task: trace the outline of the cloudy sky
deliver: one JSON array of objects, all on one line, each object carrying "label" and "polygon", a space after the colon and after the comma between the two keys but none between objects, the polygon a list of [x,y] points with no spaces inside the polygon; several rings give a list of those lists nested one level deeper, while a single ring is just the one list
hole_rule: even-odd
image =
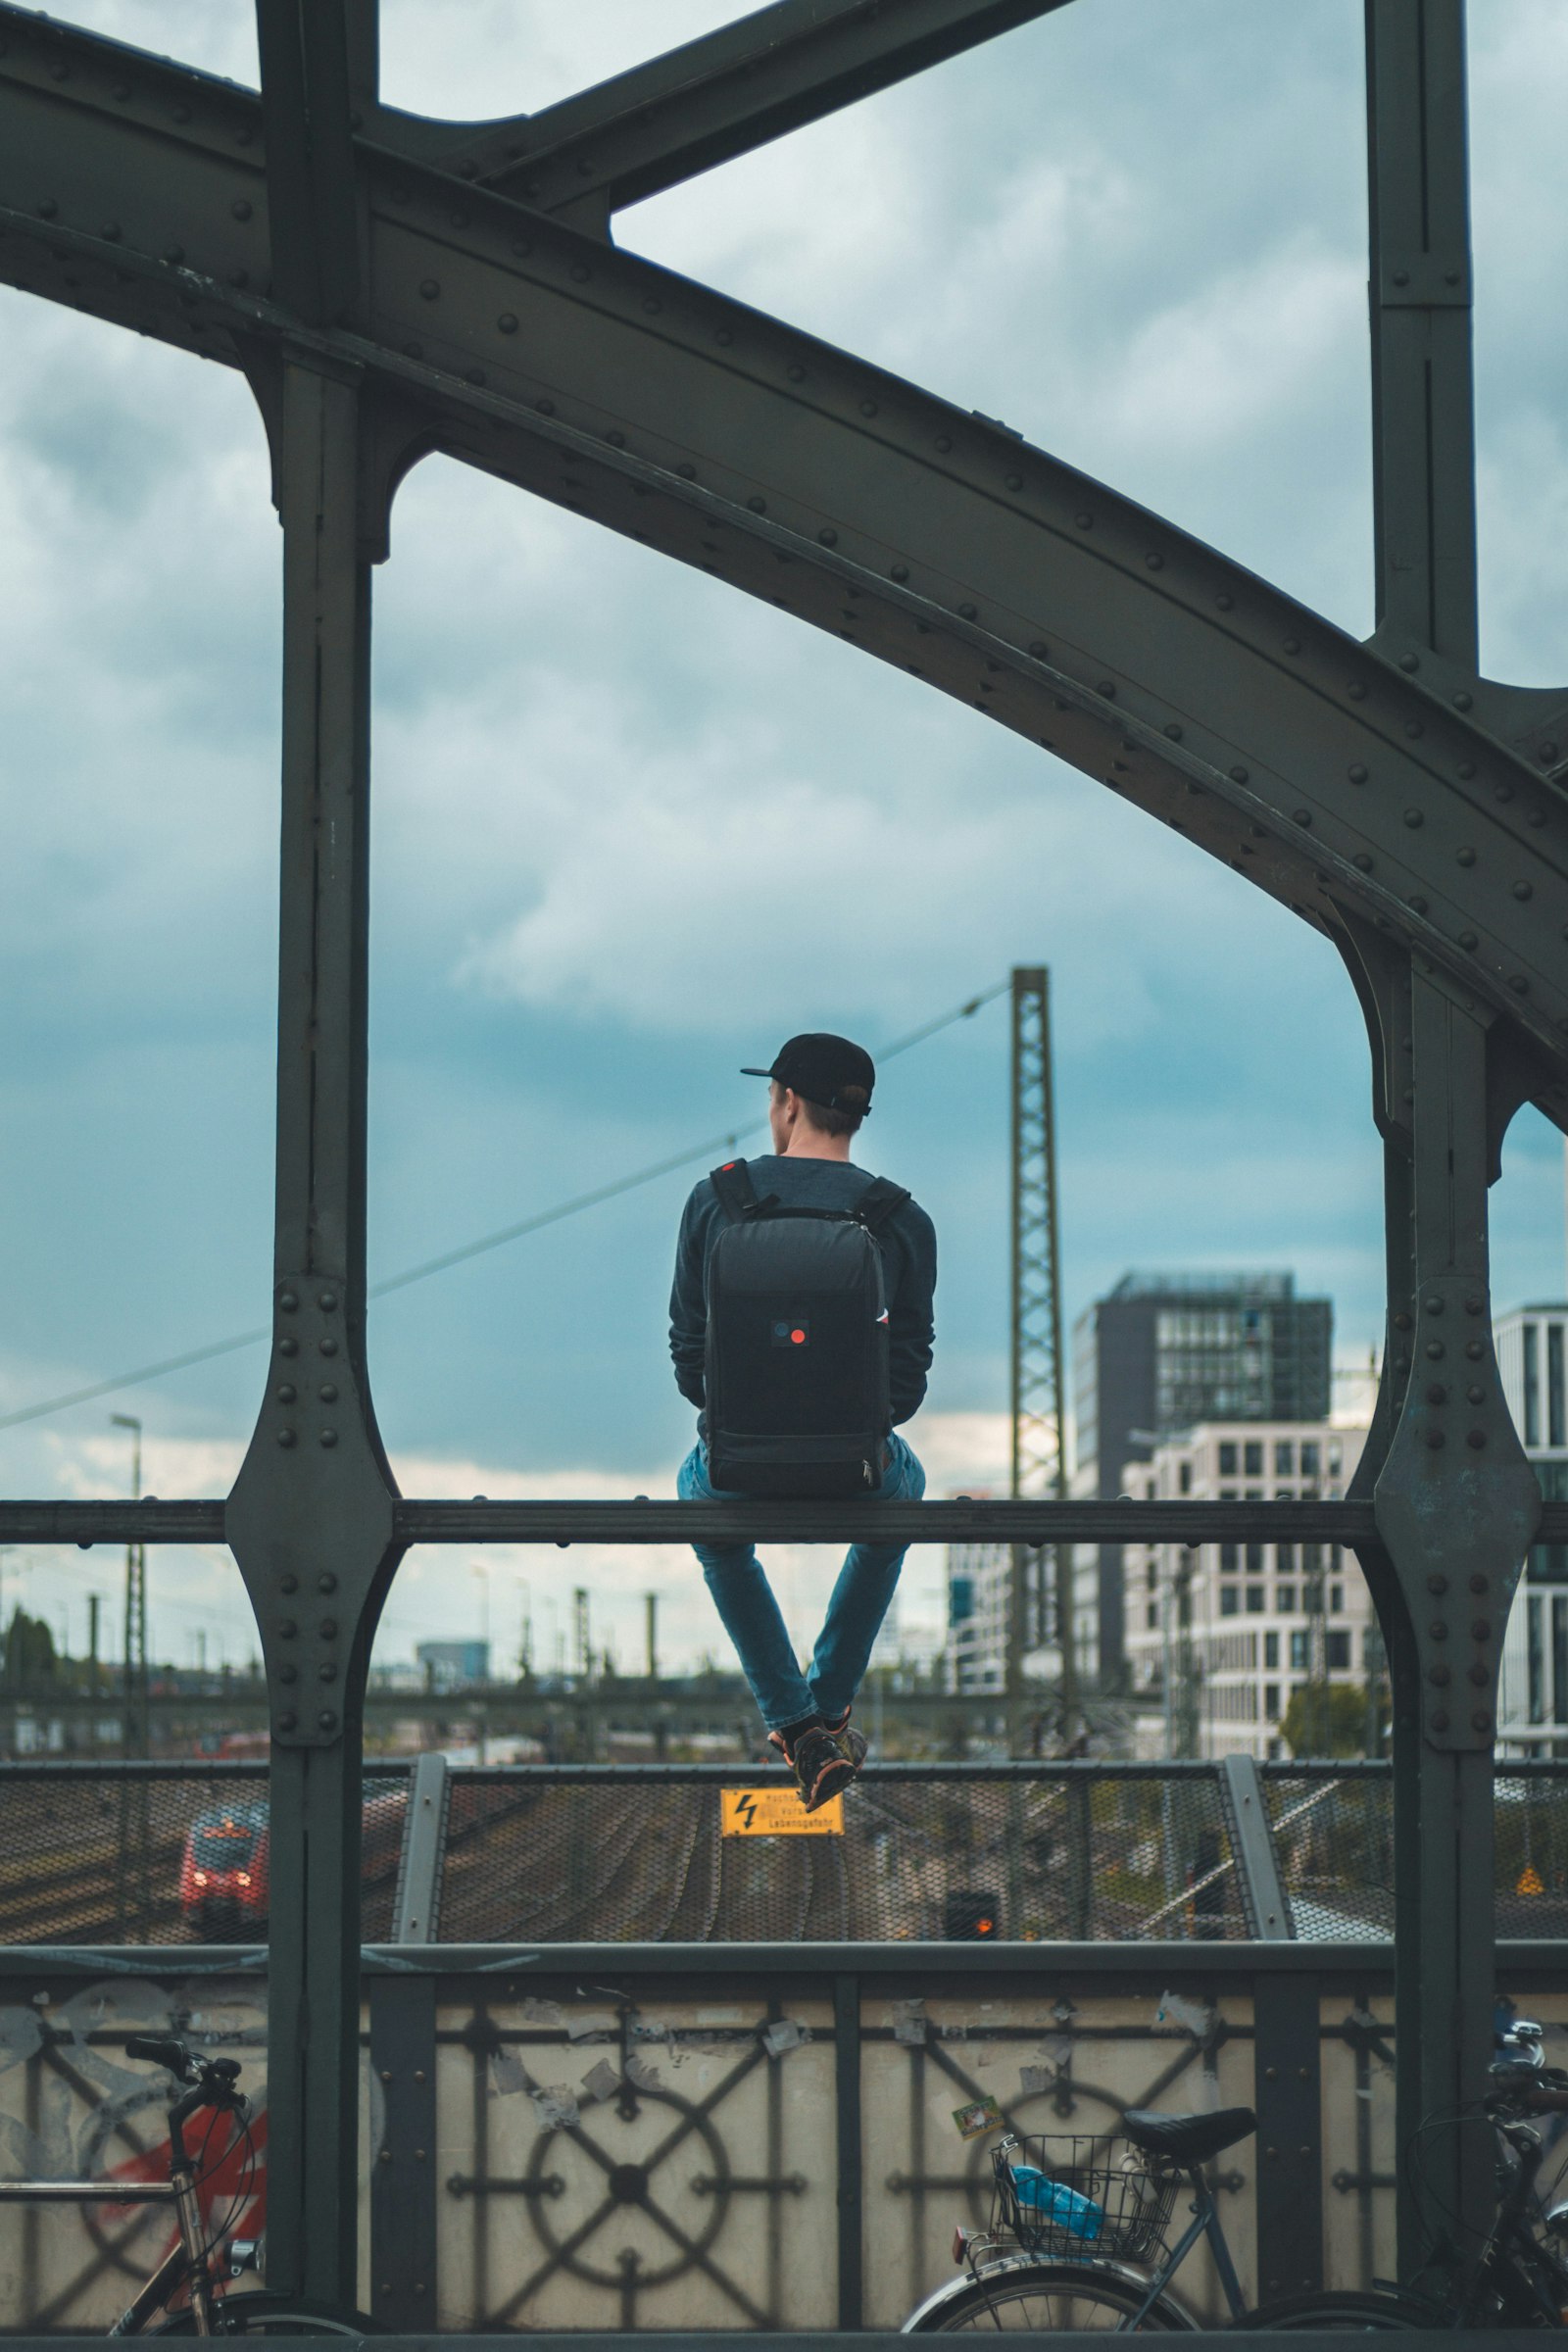
[{"label": "cloudy sky", "polygon": [[[1284,1266],[1335,1298],[1341,1362],[1362,1367],[1379,1329],[1379,1178],[1359,1014],[1332,952],[1279,907],[1052,759],[781,614],[440,460],[403,488],[377,598],[370,1255],[373,1281],[755,1118],[761,1091],[735,1071],[808,1025],[889,1042],[1034,960],[1053,967],[1068,1315],[1132,1266]],[[279,546],[257,418],[241,379],[0,291],[0,738],[5,818],[0,953],[11,1006],[0,1065],[5,1277],[0,1415],[258,1324],[268,1313]],[[1365,634],[1372,625],[1359,0],[1080,0],[1043,23],[618,219],[618,241],[1013,425]],[[667,1378],[663,1319],[679,1175],[386,1298],[371,1318],[377,1409],[405,1491],[429,1494],[666,1493],[691,1421]],[[1568,585],[1563,282],[1568,241],[1568,15],[1557,0],[1477,0],[1471,11],[1484,663],[1491,675],[1557,685]],[[999,1003],[890,1066],[863,1156],[917,1190],[942,1237],[938,1366],[915,1436],[939,1485],[983,1483],[1005,1455],[1006,1014]],[[455,118],[538,107],[734,13],[711,0],[384,0],[384,95]],[[145,1421],[148,1487],[164,1494],[222,1491],[258,1403],[256,1348],[0,1432],[0,1479],[11,1494],[113,1494],[129,1472],[116,1409]],[[593,1589],[596,1626],[635,1657],[643,1589],[658,1587],[671,1658],[717,1644],[685,1558],[517,1552],[415,1556],[391,1603],[382,1653],[490,1618],[503,1645],[529,1605],[547,1657],[576,1582]],[[1561,1143],[1531,1112],[1517,1121],[1494,1209],[1498,1303],[1564,1289]],[[255,43],[241,0],[77,0],[80,22],[253,82]],[[152,1561],[153,1644],[161,1657],[248,1653],[243,1596],[225,1559],[160,1551]],[[119,1642],[115,1562],[41,1551],[0,1558],[3,1606],[20,1591],[80,1642],[93,1590]],[[905,1615],[935,1622],[938,1559],[911,1562]],[[827,1570],[803,1554],[785,1580],[804,1614]]]}]

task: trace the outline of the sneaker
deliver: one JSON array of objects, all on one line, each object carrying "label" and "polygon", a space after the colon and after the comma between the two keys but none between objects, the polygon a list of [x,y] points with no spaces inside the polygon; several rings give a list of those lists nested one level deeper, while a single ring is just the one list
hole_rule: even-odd
[{"label": "sneaker", "polygon": [[844,1739],[821,1729],[804,1733],[796,1743],[793,1764],[805,1810],[811,1813],[839,1792],[853,1780],[858,1767],[844,1745]]},{"label": "sneaker", "polygon": [[869,1743],[865,1735],[849,1725],[847,1709],[846,1714],[834,1735],[841,1749],[851,1762],[854,1772],[858,1775],[867,1756]]}]

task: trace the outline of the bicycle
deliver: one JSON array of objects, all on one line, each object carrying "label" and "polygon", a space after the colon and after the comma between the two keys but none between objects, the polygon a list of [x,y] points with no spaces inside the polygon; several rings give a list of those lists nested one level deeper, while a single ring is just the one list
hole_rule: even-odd
[{"label": "bicycle", "polygon": [[[111,2334],[298,2335],[384,2333],[384,2326],[365,2316],[307,2312],[298,2300],[255,2290],[231,2296],[227,2286],[245,2268],[256,2250],[230,2240],[226,2275],[220,2253],[228,2221],[244,2205],[250,2180],[230,2203],[224,2225],[210,2233],[201,2212],[199,2190],[208,2171],[206,2148],[221,2117],[232,2118],[243,2139],[247,2176],[254,2178],[255,2156],[249,2101],[238,2091],[239,2061],[196,2055],[175,2035],[130,2034],[124,2044],[126,2055],[165,2067],[183,2087],[169,2109],[170,2161],[168,2181],[130,2181],[113,2179],[37,2181],[0,2180],[0,2202],[36,2204],[63,2202],[86,2206],[172,2205],[179,2234],[167,2256],[107,2333]],[[187,2145],[185,2126],[203,2110],[212,2116],[195,2156]],[[189,2295],[184,2308],[172,2308],[182,2289]],[[233,2143],[226,2135],[220,2162]]]},{"label": "bicycle", "polygon": [[[1113,2157],[1116,2138],[1004,2135],[991,2151],[995,2184],[990,2225],[980,2231],[955,2230],[954,2258],[968,2274],[929,2295],[905,2324],[904,2332],[946,2332],[977,2328],[1193,2331],[1203,2325],[1169,2285],[1200,2238],[1206,2237],[1233,2326],[1277,2329],[1399,2329],[1432,2325],[1425,2308],[1381,2291],[1330,2290],[1254,2310],[1247,2306],[1215,2200],[1200,2168],[1256,2130],[1254,2111],[1240,2107],[1195,2115],[1129,2109],[1122,2118],[1123,2155]],[[1191,2221],[1172,2248],[1164,2238],[1182,2185],[1191,2191]]]}]

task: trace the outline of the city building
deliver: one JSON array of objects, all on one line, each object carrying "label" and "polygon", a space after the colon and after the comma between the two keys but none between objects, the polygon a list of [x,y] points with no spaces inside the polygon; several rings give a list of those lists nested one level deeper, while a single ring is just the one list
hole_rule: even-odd
[{"label": "city building", "polygon": [[[998,1691],[1004,1689],[1009,1613],[1012,1546],[992,1542],[950,1544],[947,1553],[948,1623],[943,1654],[945,1687],[950,1690]],[[1060,1648],[1055,1640],[1040,1641],[1039,1609],[1053,1607],[1050,1581],[1053,1572],[1048,1555],[1026,1579],[1024,1675],[1029,1682],[1056,1682],[1061,1672]],[[983,1499],[983,1491],[970,1489],[972,1498]],[[1044,1582],[1043,1601],[1038,1587]]]},{"label": "city building", "polygon": [[416,1645],[416,1662],[422,1671],[425,1689],[442,1692],[488,1684],[490,1677],[490,1643],[482,1640],[423,1641]]},{"label": "city building", "polygon": [[[1568,1756],[1568,1545],[1540,1544],[1532,1548],[1509,1616],[1503,1643],[1496,1742],[1501,1753]],[[1547,1500],[1568,1499],[1568,1302],[1520,1306],[1496,1321],[1494,1334],[1505,1400]]]},{"label": "city building", "polygon": [[[1261,1760],[1287,1752],[1281,1728],[1295,1694],[1304,1686],[1350,1684],[1360,1689],[1380,1675],[1382,1652],[1368,1591],[1354,1556],[1330,1544],[1216,1544],[1194,1546],[1158,1543],[1124,1547],[1127,1666],[1133,1695],[1161,1703],[1141,1715],[1142,1748],[1146,1753],[1214,1757],[1245,1751]],[[1141,1499],[1240,1500],[1341,1498],[1358,1461],[1367,1432],[1314,1421],[1238,1419],[1205,1422],[1153,1447],[1152,1459],[1124,1465],[1122,1488]]]},{"label": "city building", "polygon": [[[1111,1499],[1124,1490],[1127,1465],[1146,1463],[1161,1441],[1205,1422],[1326,1423],[1331,1409],[1332,1302],[1326,1298],[1298,1298],[1290,1271],[1129,1274],[1079,1318],[1073,1333],[1074,1495]],[[1127,1655],[1121,1547],[1106,1544],[1084,1552],[1075,1582],[1079,1616],[1078,1655],[1111,1689],[1122,1680]]]}]

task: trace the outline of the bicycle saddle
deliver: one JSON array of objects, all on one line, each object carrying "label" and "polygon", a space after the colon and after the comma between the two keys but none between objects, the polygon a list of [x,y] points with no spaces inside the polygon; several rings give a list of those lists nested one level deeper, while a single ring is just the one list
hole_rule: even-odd
[{"label": "bicycle saddle", "polygon": [[1142,2152],[1187,2165],[1199,2164],[1241,2140],[1256,2129],[1255,2113],[1248,2107],[1233,2107],[1210,2113],[1172,2115],[1155,2111],[1128,2110],[1122,2121],[1128,2137]]}]

